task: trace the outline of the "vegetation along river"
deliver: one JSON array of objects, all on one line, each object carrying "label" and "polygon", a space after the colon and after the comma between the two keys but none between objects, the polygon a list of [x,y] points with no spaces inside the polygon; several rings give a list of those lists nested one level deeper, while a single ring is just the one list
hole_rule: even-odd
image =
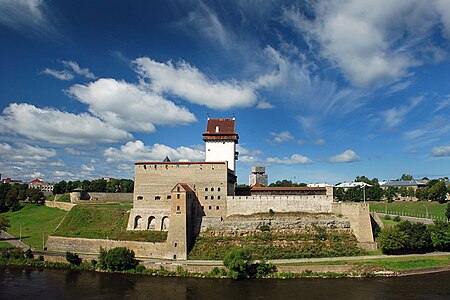
[{"label": "vegetation along river", "polygon": [[278,279],[266,279],[237,281],[228,279],[205,279],[191,278],[157,277],[138,275],[101,273],[85,271],[46,269],[41,271],[19,267],[0,267],[0,299],[211,299],[215,300],[228,299],[362,299],[450,299],[450,272],[389,278],[293,279],[282,280]]}]

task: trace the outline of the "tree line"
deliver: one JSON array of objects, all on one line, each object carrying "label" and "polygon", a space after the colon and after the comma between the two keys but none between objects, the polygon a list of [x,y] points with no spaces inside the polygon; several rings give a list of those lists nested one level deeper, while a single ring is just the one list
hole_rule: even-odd
[{"label": "tree line", "polygon": [[118,193],[132,193],[134,188],[134,181],[129,179],[113,179],[108,181],[103,179],[96,179],[91,181],[87,180],[79,181],[81,180],[71,181],[67,181],[63,180],[55,184],[54,183],[53,194],[61,194],[73,192],[72,191],[77,188],[81,188],[87,192],[95,192]]},{"label": "tree line", "polygon": [[34,188],[29,188],[27,184],[21,184],[17,183],[13,184],[7,183],[0,183],[0,212],[5,212],[10,210],[15,211],[19,210],[21,207],[19,203],[20,200],[27,200],[34,203],[43,203],[45,200],[44,194],[41,190]]}]

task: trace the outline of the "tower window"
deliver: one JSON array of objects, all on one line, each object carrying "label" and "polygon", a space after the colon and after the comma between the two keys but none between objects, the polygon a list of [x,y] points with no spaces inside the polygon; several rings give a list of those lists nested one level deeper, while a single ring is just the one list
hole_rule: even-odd
[{"label": "tower window", "polygon": [[205,196],[205,200],[209,199],[208,198],[208,196]]},{"label": "tower window", "polygon": [[155,200],[160,200],[162,198],[159,196],[155,196]]},{"label": "tower window", "polygon": [[216,126],[216,132],[217,134],[220,130],[219,126]]},{"label": "tower window", "polygon": [[177,211],[180,211],[180,206],[177,206]]},{"label": "tower window", "polygon": [[143,200],[143,196],[139,196],[138,195],[137,200]]},{"label": "tower window", "polygon": [[217,196],[217,199],[220,200],[220,196]]},{"label": "tower window", "polygon": [[180,199],[180,194],[177,194],[177,199]]},{"label": "tower window", "polygon": [[212,186],[211,191],[214,191],[214,188]]},{"label": "tower window", "polygon": [[212,208],[212,206],[209,206],[209,210],[213,209]]},{"label": "tower window", "polygon": [[211,196],[211,200],[215,199],[214,198],[214,196]]},{"label": "tower window", "polygon": [[219,186],[218,189],[219,193],[221,189]]},{"label": "tower window", "polygon": [[206,186],[205,191],[208,191],[208,188]]},{"label": "tower window", "polygon": [[216,206],[216,210],[219,210],[219,206]]}]

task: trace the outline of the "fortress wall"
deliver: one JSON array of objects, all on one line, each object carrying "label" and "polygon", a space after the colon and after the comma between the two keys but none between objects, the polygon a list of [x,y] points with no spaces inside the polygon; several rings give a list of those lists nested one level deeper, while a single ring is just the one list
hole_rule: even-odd
[{"label": "fortress wall", "polygon": [[54,208],[58,208],[62,210],[69,211],[75,206],[76,206],[76,204],[64,202],[49,201],[45,201],[45,206]]},{"label": "fortress wall", "polygon": [[[204,212],[206,216],[225,216],[226,212],[226,200],[228,184],[228,170],[226,162],[219,163],[173,163],[167,164],[157,163],[135,164],[135,183],[133,207],[141,209],[165,209],[170,210],[171,206],[171,199],[167,198],[172,196],[171,191],[176,184],[182,182],[187,183],[194,191],[200,203],[204,208]],[[210,199],[212,195],[214,199]],[[159,200],[155,199],[159,196]]]},{"label": "fortress wall", "polygon": [[360,203],[332,203],[332,212],[339,215],[339,214],[344,216],[348,218],[350,222],[350,226],[354,233],[359,243],[374,243],[374,241],[368,204]]},{"label": "fortress wall", "polygon": [[88,192],[89,197],[90,195],[90,200],[95,200],[114,201],[121,201],[132,202],[133,200],[133,193],[106,193]]},{"label": "fortress wall", "polygon": [[275,212],[297,212],[320,213],[327,213],[331,212],[331,205],[333,200],[333,196],[321,195],[310,195],[308,196],[231,196],[227,197],[227,216],[234,215],[249,215],[257,213],[268,213],[271,208]]},{"label": "fortress wall", "polygon": [[[169,221],[171,214],[171,209],[151,209],[133,208],[130,212],[130,214],[127,225],[127,230],[149,230],[147,229],[156,230],[163,230],[164,225],[162,221],[164,217],[169,217]],[[138,223],[135,229],[136,217],[141,217],[141,219]],[[154,220],[151,219],[154,218]]]},{"label": "fortress wall", "polygon": [[126,247],[135,252],[136,257],[142,257],[165,258],[170,259],[168,251],[166,250],[167,244],[163,243],[140,242],[134,241],[122,241],[103,239],[72,238],[55,236],[49,236],[46,245],[49,251],[68,252],[66,251],[72,252],[90,254],[99,254],[100,248],[101,247],[108,250],[117,247]]}]

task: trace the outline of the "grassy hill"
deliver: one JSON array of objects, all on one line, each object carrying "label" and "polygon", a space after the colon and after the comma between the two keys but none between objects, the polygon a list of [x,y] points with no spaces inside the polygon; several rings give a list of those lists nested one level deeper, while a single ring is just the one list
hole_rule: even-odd
[{"label": "grassy hill", "polygon": [[395,201],[391,203],[379,202],[371,201],[368,202],[370,206],[370,210],[383,213],[387,210],[391,214],[405,215],[421,217],[426,217],[427,210],[430,218],[432,217],[445,218],[445,214],[446,204],[440,204],[437,202],[411,201]]},{"label": "grassy hill", "polygon": [[53,235],[59,236],[70,237],[95,238],[121,240],[145,241],[152,242],[162,242],[166,240],[167,236],[167,232],[157,231],[126,231],[126,229],[129,213],[127,212],[129,206],[117,204],[97,205],[87,204],[83,204],[74,207],[69,213]]},{"label": "grassy hill", "polygon": [[14,212],[7,212],[7,214],[11,227],[6,231],[15,237],[19,237],[21,227],[22,241],[36,249],[41,250],[43,249],[43,236],[45,242],[48,236],[52,234],[56,227],[68,212],[55,208],[47,207],[43,205],[31,204],[25,204],[21,210]]}]

